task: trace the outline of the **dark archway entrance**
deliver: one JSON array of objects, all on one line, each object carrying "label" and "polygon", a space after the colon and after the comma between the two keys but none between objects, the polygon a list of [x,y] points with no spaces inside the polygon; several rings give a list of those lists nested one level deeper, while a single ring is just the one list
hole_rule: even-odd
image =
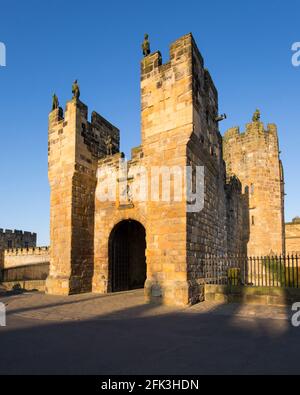
[{"label": "dark archway entrance", "polygon": [[145,255],[146,245],[146,232],[144,227],[139,222],[131,220],[127,220],[119,223],[113,230],[110,236],[109,243],[109,263],[111,292],[118,292],[143,288],[146,280],[146,259]]}]

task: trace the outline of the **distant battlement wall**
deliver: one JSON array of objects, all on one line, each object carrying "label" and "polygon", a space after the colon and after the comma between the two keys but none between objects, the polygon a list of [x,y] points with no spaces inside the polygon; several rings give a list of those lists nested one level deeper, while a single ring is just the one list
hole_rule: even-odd
[{"label": "distant battlement wall", "polygon": [[36,236],[36,233],[23,231],[19,230],[11,230],[7,229],[5,230],[1,228],[0,229],[0,236],[1,234],[8,235],[19,235],[32,236]]},{"label": "distant battlement wall", "polygon": [[[24,289],[31,289],[32,283],[36,281],[40,282],[38,289],[40,290],[44,290],[44,282],[49,272],[50,260],[50,251],[49,247],[35,247],[31,248],[17,248],[0,251],[0,281],[9,287],[20,284]],[[37,288],[36,283],[33,288]]]},{"label": "distant battlement wall", "polygon": [[7,230],[9,229],[3,230],[5,229],[0,228],[0,250],[11,248],[26,248],[35,247],[36,245],[37,239],[37,235],[38,234],[29,232],[18,230]]},{"label": "distant battlement wall", "polygon": [[288,223],[285,224],[286,242],[286,250],[287,254],[296,254],[294,253],[300,254],[300,217],[295,217],[292,222]]},{"label": "distant battlement wall", "polygon": [[22,249],[24,248],[18,249],[10,249],[4,251],[4,258],[3,269],[8,269],[13,267],[17,267],[29,265],[34,265],[44,263],[49,263],[50,259],[49,254],[49,247],[32,247],[34,248]]}]

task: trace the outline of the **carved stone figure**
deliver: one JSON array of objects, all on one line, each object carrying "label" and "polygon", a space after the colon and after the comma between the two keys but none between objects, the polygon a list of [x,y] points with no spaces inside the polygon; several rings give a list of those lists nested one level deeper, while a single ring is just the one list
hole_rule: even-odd
[{"label": "carved stone figure", "polygon": [[252,122],[259,122],[261,118],[261,114],[259,109],[257,109],[253,116],[252,120],[254,121]]},{"label": "carved stone figure", "polygon": [[129,204],[132,204],[133,200],[133,197],[130,185],[128,183],[127,186],[123,189],[122,194],[122,200]]},{"label": "carved stone figure", "polygon": [[149,35],[147,34],[145,34],[144,39],[144,43],[143,41],[142,48],[144,57],[147,57],[151,52],[150,48]]},{"label": "carved stone figure", "polygon": [[54,111],[54,110],[59,108],[59,103],[58,98],[54,92],[52,99],[52,111]]},{"label": "carved stone figure", "polygon": [[78,82],[79,81],[75,80],[72,86],[73,99],[74,98],[78,100],[80,96],[80,89],[78,83]]},{"label": "carved stone figure", "polygon": [[111,135],[110,137],[109,135],[105,141],[107,151],[107,155],[110,156],[112,156],[112,149],[113,147]]}]

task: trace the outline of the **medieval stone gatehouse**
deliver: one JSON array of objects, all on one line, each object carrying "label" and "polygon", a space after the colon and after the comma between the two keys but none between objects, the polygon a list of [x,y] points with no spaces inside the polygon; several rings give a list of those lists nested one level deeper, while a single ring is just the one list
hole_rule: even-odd
[{"label": "medieval stone gatehouse", "polygon": [[[249,191],[244,189],[233,167],[227,175],[223,154],[223,141],[218,126],[218,93],[191,34],[187,34],[173,43],[170,49],[170,60],[163,64],[160,52],[146,54],[141,63],[141,146],[132,150],[132,158],[127,163],[119,149],[120,130],[94,112],[88,122],[88,107],[79,100],[79,90],[73,89],[74,97],[67,104],[65,113],[59,108],[54,108],[49,117],[49,178],[51,189],[51,254],[50,273],[46,283],[46,292],[54,294],[66,294],[92,291],[102,293],[121,291],[144,287],[147,300],[173,304],[184,304],[195,303],[203,299],[203,262],[207,254],[246,254],[249,237]],[[163,196],[161,166],[170,171],[168,185],[171,192],[171,200]],[[194,201],[187,199],[187,189],[196,192],[198,185],[202,203],[197,210],[193,210]],[[148,186],[146,195],[137,199],[136,186]],[[158,187],[157,196],[153,196],[153,173],[157,172]],[[103,199],[103,195],[109,195],[113,190],[117,191],[112,199]],[[227,144],[225,153],[232,164],[233,160]],[[186,168],[191,169],[191,177],[186,176]],[[177,198],[183,186],[182,199]],[[198,178],[197,169],[204,169]]]}]

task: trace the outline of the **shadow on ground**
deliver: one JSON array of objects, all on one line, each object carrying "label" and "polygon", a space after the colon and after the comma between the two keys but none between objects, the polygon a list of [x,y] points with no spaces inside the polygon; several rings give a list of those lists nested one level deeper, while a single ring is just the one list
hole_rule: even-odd
[{"label": "shadow on ground", "polygon": [[[21,314],[29,312],[29,307],[8,309],[7,328],[0,328],[0,347],[1,351],[0,374],[153,374],[299,374],[300,329],[293,328],[287,320],[272,319],[272,314],[263,320],[252,317],[241,317],[237,314],[242,306],[232,304],[231,307],[211,305],[208,309],[200,305],[189,309],[177,310],[166,309],[161,306],[142,304],[138,298],[136,305],[118,308],[118,302],[115,296],[112,311],[105,310],[92,318],[82,320],[64,321],[64,317],[51,321],[29,318]],[[87,295],[83,303],[106,304],[114,296],[102,297]],[[71,308],[72,302],[47,303],[40,307],[43,312],[49,308]],[[80,299],[73,301],[80,309]],[[36,308],[32,305],[31,310],[37,314]]]}]

